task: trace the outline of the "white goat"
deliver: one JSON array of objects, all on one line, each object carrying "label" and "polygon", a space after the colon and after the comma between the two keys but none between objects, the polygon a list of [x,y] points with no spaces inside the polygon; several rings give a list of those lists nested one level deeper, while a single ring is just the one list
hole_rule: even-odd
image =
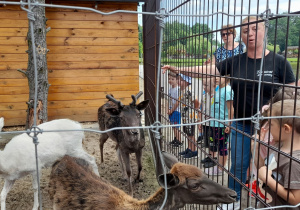
[{"label": "white goat", "polygon": [[[2,116],[0,119],[0,131],[1,133],[3,126],[4,128],[4,118]],[[1,139],[1,134],[0,137]]]},{"label": "white goat", "polygon": [[[33,178],[34,200],[34,204],[33,208],[34,210],[38,209],[39,204],[38,197],[38,184],[36,168],[35,147],[33,143],[33,139],[25,133],[12,138],[11,140],[5,147],[3,151],[0,151],[0,174],[5,180],[4,186],[1,193],[1,210],[5,210],[5,203],[7,195],[16,180],[29,174],[32,174]],[[59,160],[66,155],[83,159],[90,163],[95,173],[99,176],[98,168],[95,161],[94,157],[88,154],[82,147],[82,141],[84,137],[84,131],[62,131],[60,132],[45,132],[37,135],[39,144],[38,145],[38,161],[39,171],[43,168],[51,166],[55,162]],[[44,131],[49,130],[75,130],[82,129],[81,125],[77,122],[66,119],[61,119],[59,120],[55,120],[41,124],[37,127]]]}]

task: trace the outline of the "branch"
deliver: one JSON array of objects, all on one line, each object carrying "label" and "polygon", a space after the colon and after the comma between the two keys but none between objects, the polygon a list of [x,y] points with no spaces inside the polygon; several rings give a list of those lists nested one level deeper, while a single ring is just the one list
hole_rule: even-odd
[{"label": "branch", "polygon": [[28,76],[27,72],[22,70],[23,69],[18,69],[16,70],[22,73],[28,78]]}]

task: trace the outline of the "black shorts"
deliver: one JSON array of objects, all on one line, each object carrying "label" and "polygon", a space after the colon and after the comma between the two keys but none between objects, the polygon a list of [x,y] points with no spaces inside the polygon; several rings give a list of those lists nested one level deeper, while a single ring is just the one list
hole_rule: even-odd
[{"label": "black shorts", "polygon": [[186,125],[188,126],[183,126],[183,132],[187,134],[189,136],[194,136],[195,132],[195,125]]}]

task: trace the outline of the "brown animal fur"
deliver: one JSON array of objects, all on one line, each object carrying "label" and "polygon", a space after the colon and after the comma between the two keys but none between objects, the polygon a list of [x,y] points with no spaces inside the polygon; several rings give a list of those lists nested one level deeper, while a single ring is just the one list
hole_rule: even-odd
[{"label": "brown animal fur", "polygon": [[[92,172],[91,168],[85,160],[73,158],[66,155],[62,160],[54,164],[50,175],[49,190],[50,197],[53,202],[53,210],[65,209],[85,209],[134,210],[159,209],[162,204],[165,195],[165,191],[162,187],[152,196],[145,200],[140,200],[135,199],[119,189],[113,186],[106,181],[98,177]],[[187,203],[212,204],[221,202],[230,203],[235,201],[236,194],[235,192],[216,183],[208,179],[197,167],[181,163],[174,163],[170,174],[167,174],[168,195],[167,202],[164,209],[176,209],[182,207]],[[158,180],[164,180],[162,175]],[[208,197],[202,198],[201,194]],[[199,184],[195,185],[196,181]]]}]

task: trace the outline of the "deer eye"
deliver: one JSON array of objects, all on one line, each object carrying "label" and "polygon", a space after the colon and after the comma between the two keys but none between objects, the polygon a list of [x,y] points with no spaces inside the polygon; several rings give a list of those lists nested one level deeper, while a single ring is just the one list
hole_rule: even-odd
[{"label": "deer eye", "polygon": [[188,187],[192,190],[198,190],[201,186],[198,184],[193,184]]}]

